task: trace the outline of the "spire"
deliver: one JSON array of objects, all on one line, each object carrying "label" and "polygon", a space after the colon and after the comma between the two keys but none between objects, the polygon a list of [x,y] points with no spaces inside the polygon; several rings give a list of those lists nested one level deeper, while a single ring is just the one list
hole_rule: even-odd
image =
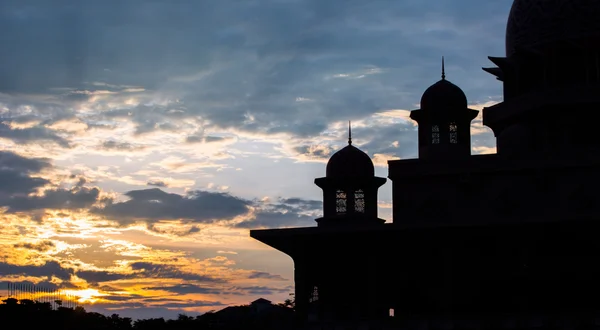
[{"label": "spire", "polygon": [[445,71],[444,56],[442,56],[442,74],[441,76],[442,80],[445,80]]},{"label": "spire", "polygon": [[351,121],[349,121],[348,132],[348,144],[350,145],[352,144],[351,131]]}]

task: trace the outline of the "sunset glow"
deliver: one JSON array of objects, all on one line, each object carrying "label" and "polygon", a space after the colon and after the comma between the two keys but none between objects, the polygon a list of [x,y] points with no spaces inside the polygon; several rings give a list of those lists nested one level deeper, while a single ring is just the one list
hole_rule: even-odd
[{"label": "sunset glow", "polygon": [[[348,121],[352,122],[352,141],[373,159],[377,176],[387,177],[387,160],[412,158],[417,156],[417,129],[407,112],[417,107],[424,89],[440,78],[441,55],[445,55],[447,77],[464,89],[474,109],[500,101],[502,89],[479,68],[487,64],[487,56],[502,53],[506,17],[511,2],[470,0],[457,5],[448,1],[410,2],[376,0],[362,3],[342,1],[188,1],[184,3],[132,1],[59,2],[41,1],[0,3],[0,27],[3,31],[0,73],[0,281],[17,287],[60,292],[73,297],[87,310],[131,317],[176,317],[181,313],[195,315],[264,298],[280,304],[294,291],[294,263],[289,257],[249,237],[249,229],[313,226],[322,214],[322,193],[313,180],[324,175],[328,157],[348,143]],[[496,139],[477,117],[472,123],[473,153],[493,153]],[[391,221],[391,183],[379,189],[379,217]],[[436,30],[439,24],[448,24],[447,33]]]},{"label": "sunset glow", "polygon": [[92,303],[92,304],[98,301],[100,297],[105,296],[105,294],[100,293],[98,290],[94,289],[86,289],[82,290],[67,290],[66,289],[65,294],[79,298],[76,300],[80,303]]}]

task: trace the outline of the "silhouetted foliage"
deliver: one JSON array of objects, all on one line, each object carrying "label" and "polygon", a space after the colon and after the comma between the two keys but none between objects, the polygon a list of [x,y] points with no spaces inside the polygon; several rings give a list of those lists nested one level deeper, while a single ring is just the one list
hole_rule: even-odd
[{"label": "silhouetted foliage", "polygon": [[27,299],[19,300],[13,298],[3,299],[3,304],[0,304],[0,315],[4,320],[23,328],[51,327],[52,329],[77,330],[81,329],[92,330],[107,330],[111,329],[122,330],[134,329],[139,330],[160,330],[164,329],[183,330],[221,329],[225,330],[250,329],[293,329],[294,315],[292,299],[259,311],[250,305],[228,307],[218,311],[211,311],[195,317],[181,314],[175,319],[166,320],[162,318],[139,319],[134,321],[127,317],[120,317],[117,313],[109,316],[93,312],[88,312],[81,306],[74,308],[59,307],[53,310],[51,303],[39,302]]}]

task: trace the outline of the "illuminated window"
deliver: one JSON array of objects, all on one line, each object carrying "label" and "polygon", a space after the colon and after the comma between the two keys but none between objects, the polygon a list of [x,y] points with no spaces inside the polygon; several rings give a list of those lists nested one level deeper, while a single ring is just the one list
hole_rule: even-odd
[{"label": "illuminated window", "polygon": [[394,317],[395,312],[393,308],[390,308],[389,311],[389,315],[390,317]]},{"label": "illuminated window", "polygon": [[440,142],[440,132],[439,127],[438,125],[434,125],[431,127],[432,135],[432,139],[431,143],[434,144],[439,144]]},{"label": "illuminated window", "polygon": [[458,143],[457,132],[457,125],[454,123],[450,123],[449,128],[449,140],[451,144],[456,144]]},{"label": "illuminated window", "polygon": [[313,288],[313,291],[310,298],[309,297],[309,302],[315,302],[319,300],[318,289],[317,285],[316,287],[315,285]]},{"label": "illuminated window", "polygon": [[336,195],[336,213],[341,214],[345,213],[347,209],[347,197],[345,192],[341,190],[337,190]]},{"label": "illuminated window", "polygon": [[354,196],[354,209],[356,213],[364,213],[365,211],[365,207],[364,192],[360,189],[355,191]]}]

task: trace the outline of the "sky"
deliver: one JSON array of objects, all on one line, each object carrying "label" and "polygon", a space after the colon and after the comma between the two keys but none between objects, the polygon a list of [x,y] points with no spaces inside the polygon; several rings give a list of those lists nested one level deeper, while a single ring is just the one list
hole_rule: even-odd
[{"label": "sky", "polygon": [[[249,237],[250,229],[314,226],[322,212],[321,191],[312,180],[324,176],[327,158],[347,143],[347,121],[352,121],[353,144],[372,156],[378,176],[387,177],[387,160],[417,158],[417,126],[407,115],[418,107],[423,90],[440,79],[441,56],[445,56],[446,78],[464,89],[471,108],[478,110],[501,101],[502,84],[480,68],[494,66],[486,56],[503,56],[506,24],[512,0],[445,0],[228,0],[32,1],[2,0],[0,4],[0,271],[0,296],[6,297],[6,282],[35,284],[42,288],[69,290],[87,310],[136,318],[175,317],[180,313],[190,315],[247,303],[261,297],[281,303],[293,292],[293,263],[289,257]],[[472,154],[495,153],[495,138],[478,116],[472,123]],[[391,183],[389,179],[379,192],[379,216],[391,223]]]}]

